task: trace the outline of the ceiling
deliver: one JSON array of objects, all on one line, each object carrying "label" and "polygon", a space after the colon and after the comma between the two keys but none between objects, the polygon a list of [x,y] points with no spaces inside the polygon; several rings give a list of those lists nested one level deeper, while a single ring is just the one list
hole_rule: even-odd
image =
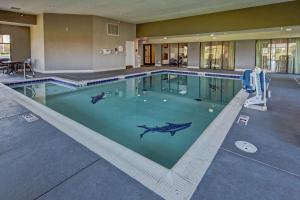
[{"label": "ceiling", "polygon": [[209,33],[200,34],[186,35],[166,37],[152,37],[139,39],[143,43],[149,43],[153,44],[158,43],[173,43],[196,42],[219,41],[242,40],[259,39],[263,39],[286,38],[296,38],[300,37],[300,26],[292,26],[288,27],[276,27],[272,28],[258,29],[238,31],[225,32]]},{"label": "ceiling", "polygon": [[10,7],[15,7],[20,8],[19,12],[34,14],[47,13],[85,14],[90,15],[96,15],[110,18],[126,22],[139,23],[184,17],[203,14],[236,9],[270,4],[291,1],[289,0],[1,0],[0,8],[4,10],[11,10]]}]

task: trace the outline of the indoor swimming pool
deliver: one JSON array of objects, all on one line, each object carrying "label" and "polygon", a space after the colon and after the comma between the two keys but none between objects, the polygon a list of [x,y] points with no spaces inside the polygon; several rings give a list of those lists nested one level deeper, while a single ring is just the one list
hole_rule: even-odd
[{"label": "indoor swimming pool", "polygon": [[173,167],[176,163],[209,125],[240,90],[242,86],[241,80],[235,79],[226,79],[183,75],[167,73],[141,77],[125,79],[109,83],[80,87],[73,87],[51,81],[23,85],[11,86],[15,90],[65,116],[130,149],[135,152],[169,169]]}]

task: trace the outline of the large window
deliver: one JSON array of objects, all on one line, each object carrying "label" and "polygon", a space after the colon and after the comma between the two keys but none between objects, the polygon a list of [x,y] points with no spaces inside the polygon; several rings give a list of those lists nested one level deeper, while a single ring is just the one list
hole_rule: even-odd
[{"label": "large window", "polygon": [[256,65],[265,69],[271,72],[288,73],[295,73],[300,74],[300,39],[274,39],[272,40],[258,40],[256,43]]},{"label": "large window", "polygon": [[10,54],[11,45],[10,44],[10,35],[0,35],[0,59],[10,59],[11,55]]},{"label": "large window", "polygon": [[179,43],[179,52],[178,59],[179,57],[178,64],[181,66],[187,66],[188,62],[188,44],[186,43]]},{"label": "large window", "polygon": [[176,66],[180,67],[187,66],[188,62],[188,44],[186,43],[175,43],[171,44],[162,44],[162,64],[165,65]]},{"label": "large window", "polygon": [[220,41],[222,42],[207,42],[201,43],[201,68],[208,69],[234,69],[234,42],[224,42]]}]

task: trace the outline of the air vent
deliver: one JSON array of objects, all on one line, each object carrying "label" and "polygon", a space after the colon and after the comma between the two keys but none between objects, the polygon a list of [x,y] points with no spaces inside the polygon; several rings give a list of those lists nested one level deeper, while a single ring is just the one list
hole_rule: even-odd
[{"label": "air vent", "polygon": [[119,36],[119,24],[115,24],[109,23],[107,25],[107,35],[112,36]]}]

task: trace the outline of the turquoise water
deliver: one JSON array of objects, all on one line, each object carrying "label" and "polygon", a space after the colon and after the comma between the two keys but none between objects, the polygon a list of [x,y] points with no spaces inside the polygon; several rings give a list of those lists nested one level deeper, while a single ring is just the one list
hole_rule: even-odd
[{"label": "turquoise water", "polygon": [[[214,119],[241,88],[241,81],[180,75],[163,74],[146,77],[125,80],[107,84],[81,88],[72,88],[50,82],[16,87],[14,89],[38,102],[100,133],[104,136],[168,168],[172,167],[188,149]],[[146,125],[148,127],[158,127],[167,126],[166,122],[175,124],[188,123],[192,123],[190,127],[177,131],[173,137],[170,133],[162,132],[148,132],[140,139],[140,135],[145,129],[136,126]],[[91,104],[91,96],[100,95],[103,91],[105,94],[104,99],[99,101],[95,104]]]}]

